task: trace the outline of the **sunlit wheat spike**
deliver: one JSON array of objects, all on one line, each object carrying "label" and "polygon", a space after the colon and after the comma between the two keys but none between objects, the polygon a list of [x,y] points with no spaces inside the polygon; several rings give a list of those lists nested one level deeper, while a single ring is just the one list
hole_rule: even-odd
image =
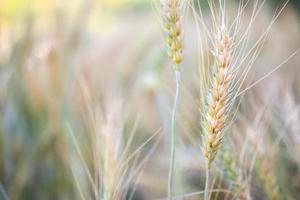
[{"label": "sunlit wheat spike", "polygon": [[205,116],[202,123],[203,127],[204,140],[203,141],[203,154],[207,160],[209,164],[214,160],[222,142],[224,125],[225,125],[226,115],[226,108],[229,102],[230,86],[232,79],[233,75],[230,66],[232,54],[232,50],[233,46],[231,38],[223,20],[214,38],[215,39],[214,48],[212,52],[215,62],[213,73],[212,83],[207,93],[206,100]]}]

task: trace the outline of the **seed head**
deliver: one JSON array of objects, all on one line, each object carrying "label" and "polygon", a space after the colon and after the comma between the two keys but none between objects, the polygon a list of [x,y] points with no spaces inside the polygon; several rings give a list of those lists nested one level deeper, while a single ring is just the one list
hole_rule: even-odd
[{"label": "seed head", "polygon": [[178,66],[182,61],[183,60],[182,47],[183,49],[182,40],[182,19],[180,5],[180,0],[163,0],[165,1],[161,1],[161,2],[163,9],[163,23],[166,34],[166,42],[168,46],[168,56],[172,62],[175,69],[176,71]]},{"label": "seed head", "polygon": [[203,122],[203,132],[204,136],[203,145],[203,155],[207,158],[209,165],[214,160],[217,153],[221,145],[223,137],[223,133],[226,120],[226,110],[229,100],[230,89],[230,85],[232,78],[232,72],[230,68],[231,59],[232,51],[232,43],[229,34],[223,26],[215,37],[214,51],[212,51],[215,61],[215,70],[213,76],[211,88],[209,90],[206,99],[207,104],[206,107],[206,113]]}]

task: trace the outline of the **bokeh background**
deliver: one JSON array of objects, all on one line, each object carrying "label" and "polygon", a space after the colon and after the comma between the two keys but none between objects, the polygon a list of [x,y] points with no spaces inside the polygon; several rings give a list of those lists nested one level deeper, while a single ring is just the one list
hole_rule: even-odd
[{"label": "bokeh background", "polygon": [[[159,13],[153,1],[146,0],[0,0],[0,192],[0,199],[45,200],[62,199],[82,199],[76,186],[78,181],[85,193],[92,193],[86,182],[87,176],[81,168],[85,164],[93,171],[93,133],[97,133],[97,118],[92,114],[100,112],[109,117],[99,117],[100,125],[112,123],[115,127],[108,126],[108,132],[122,132],[121,136],[117,134],[109,140],[112,149],[127,146],[114,143],[119,140],[125,144],[131,138],[129,133],[134,132],[134,136],[128,151],[133,152],[139,148],[139,155],[131,168],[138,169],[132,182],[126,183],[119,190],[133,191],[133,199],[149,199],[160,198],[166,196],[167,160],[165,148],[168,143],[168,127],[174,89],[174,82],[172,68],[166,57],[162,31],[160,30]],[[299,68],[300,58],[298,54],[289,60],[285,65],[247,92],[243,99],[236,122],[233,126],[228,137],[237,145],[227,144],[237,154],[241,152],[243,139],[255,140],[255,132],[261,133],[266,139],[260,144],[262,155],[269,157],[281,191],[289,199],[297,199],[300,195],[300,116],[299,107],[300,91]],[[182,65],[182,94],[179,107],[178,126],[177,180],[176,193],[183,194],[202,190],[204,185],[204,167],[200,149],[199,86],[196,24],[191,12],[187,12],[184,23],[185,31],[184,63]],[[291,0],[273,26],[266,40],[263,48],[245,82],[245,86],[257,80],[281,63],[300,47],[300,0]],[[254,42],[270,22],[277,8],[283,6],[285,1],[277,0],[267,0],[254,25],[252,33]],[[252,186],[253,199],[268,199],[259,181],[253,181]],[[124,150],[117,149],[116,161],[124,159],[117,156]],[[78,148],[82,149],[83,161],[78,156]],[[220,186],[227,187],[225,182],[216,181]],[[200,195],[186,199],[201,199]],[[236,5],[237,1],[230,1],[232,5]],[[112,163],[112,169],[119,163]],[[220,195],[214,198],[225,199]],[[206,9],[204,0],[202,10]],[[127,194],[122,198],[129,198]]]}]

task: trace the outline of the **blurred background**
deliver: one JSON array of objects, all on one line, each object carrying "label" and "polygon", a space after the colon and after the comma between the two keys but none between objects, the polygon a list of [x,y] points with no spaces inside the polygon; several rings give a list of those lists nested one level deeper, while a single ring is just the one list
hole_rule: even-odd
[{"label": "blurred background", "polygon": [[[168,132],[170,113],[174,91],[174,82],[172,68],[165,54],[165,47],[159,19],[160,14],[152,0],[0,0],[0,199],[44,200],[51,199],[83,199],[81,193],[85,194],[87,199],[94,199],[93,186],[86,184],[89,180],[88,171],[96,177],[98,166],[102,184],[98,187],[103,189],[113,179],[112,190],[116,190],[112,196],[98,199],[152,199],[166,197],[167,161],[165,148],[168,144]],[[299,110],[300,90],[299,70],[300,56],[297,54],[282,67],[246,93],[241,104],[236,122],[230,131],[226,144],[236,157],[240,156],[243,138],[248,138],[251,144],[259,145],[261,160],[267,156],[272,164],[267,171],[272,171],[277,179],[276,186],[287,199],[297,199],[300,195],[300,114]],[[180,195],[202,190],[204,186],[204,168],[200,145],[199,88],[197,38],[196,25],[192,13],[188,11],[184,20],[185,34],[184,61],[182,65],[182,94],[179,107],[178,124],[178,146],[176,174],[176,194]],[[265,44],[245,82],[245,86],[257,80],[281,63],[300,47],[300,0],[291,0],[276,21],[266,39]],[[251,40],[255,41],[270,22],[276,10],[284,5],[285,0],[267,0],[254,24]],[[260,179],[261,173],[253,173],[253,181],[249,184],[253,199],[270,199],[268,189],[262,189],[268,179]],[[130,157],[137,149],[139,154],[128,167],[130,181],[124,180],[128,172],[121,167],[125,156]],[[216,188],[230,188],[221,175],[216,175]],[[105,142],[105,145],[93,143],[98,133]],[[247,162],[243,162],[240,167],[243,172],[248,171]],[[257,164],[254,171],[261,172],[266,169]],[[93,163],[99,152],[101,164]],[[214,195],[214,199],[225,199],[223,195]],[[185,199],[202,199],[201,195]],[[235,6],[238,1],[230,1],[230,5]],[[108,157],[102,156],[102,152],[108,151]],[[244,153],[253,156],[253,152],[249,150]],[[259,137],[266,139],[252,142]],[[205,0],[201,0],[205,12]],[[103,163],[111,163],[107,169]],[[103,128],[103,134],[97,132]],[[106,181],[104,174],[109,175]],[[97,178],[91,178],[97,183]]]}]

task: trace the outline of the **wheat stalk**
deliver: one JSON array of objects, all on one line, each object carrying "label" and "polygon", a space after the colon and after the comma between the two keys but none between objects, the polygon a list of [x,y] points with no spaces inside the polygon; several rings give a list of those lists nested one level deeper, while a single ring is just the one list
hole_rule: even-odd
[{"label": "wheat stalk", "polygon": [[[213,45],[212,55],[213,55],[214,64],[212,69],[208,75],[210,82],[204,82],[204,87],[206,92],[201,122],[203,139],[202,142],[202,152],[207,162],[205,193],[205,200],[209,199],[208,195],[209,181],[209,172],[211,165],[215,158],[221,146],[224,135],[224,133],[234,119],[233,116],[232,121],[228,120],[230,117],[233,105],[238,96],[246,91],[244,89],[241,93],[241,88],[246,78],[264,43],[265,38],[274,22],[279,15],[277,14],[258,40],[250,49],[247,48],[249,39],[250,32],[253,22],[257,17],[259,11],[264,2],[260,6],[258,1],[254,1],[253,10],[248,26],[243,34],[238,38],[241,32],[240,21],[242,18],[243,13],[248,3],[241,1],[237,15],[229,27],[226,21],[226,1],[219,0],[220,10],[216,12],[217,7],[214,1],[209,0],[209,6],[211,10],[213,24],[216,31],[212,31],[213,33],[205,29],[208,33],[210,41],[212,41]],[[206,75],[207,70],[205,69],[200,71]],[[205,23],[203,28],[206,28]],[[203,60],[203,53],[201,57]],[[282,9],[278,12],[281,13]]]},{"label": "wheat stalk", "polygon": [[215,22],[215,30],[212,38],[213,46],[212,53],[214,59],[211,72],[208,76],[212,77],[210,83],[207,87],[205,99],[205,104],[203,117],[201,122],[202,126],[202,133],[203,137],[202,144],[202,153],[206,160],[206,177],[204,199],[209,200],[209,173],[211,164],[214,160],[221,145],[224,134],[225,124],[228,115],[227,111],[232,99],[230,95],[232,90],[232,84],[234,79],[233,70],[231,65],[233,52],[233,41],[225,22],[225,9],[223,8],[219,9],[221,13],[219,22],[217,22],[215,16],[216,12],[214,11],[215,5],[210,1],[210,6],[214,22]]},{"label": "wheat stalk", "polygon": [[172,111],[171,126],[170,159],[168,179],[168,198],[171,200],[173,199],[172,196],[173,176],[174,172],[175,152],[176,122],[176,116],[179,96],[180,84],[180,77],[179,64],[182,62],[183,58],[182,50],[183,46],[182,37],[182,16],[183,18],[182,11],[182,1],[178,0],[162,0],[161,3],[163,10],[163,26],[165,30],[166,34],[166,41],[168,48],[168,56],[172,62],[176,80],[176,90],[175,94],[173,107]]}]

